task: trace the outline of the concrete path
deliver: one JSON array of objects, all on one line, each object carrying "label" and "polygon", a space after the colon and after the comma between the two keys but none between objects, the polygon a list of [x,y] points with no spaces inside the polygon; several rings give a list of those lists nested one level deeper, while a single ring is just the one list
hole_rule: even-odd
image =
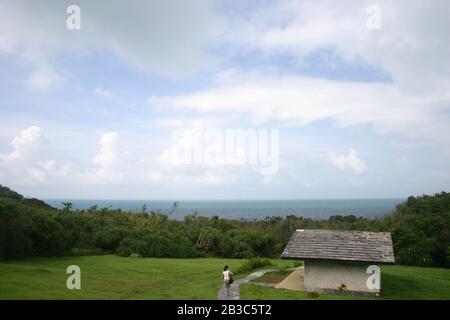
[{"label": "concrete path", "polygon": [[249,275],[243,278],[236,280],[231,284],[230,289],[230,294],[228,297],[226,294],[226,289],[225,285],[222,285],[222,286],[218,293],[218,300],[240,300],[240,294],[239,285],[250,281],[263,275],[268,272],[275,271],[277,270],[269,269],[265,269],[267,270],[260,270]]},{"label": "concrete path", "polygon": [[299,267],[288,276],[282,281],[276,285],[276,288],[282,288],[291,290],[304,291],[305,287],[304,286],[304,269],[303,267]]}]

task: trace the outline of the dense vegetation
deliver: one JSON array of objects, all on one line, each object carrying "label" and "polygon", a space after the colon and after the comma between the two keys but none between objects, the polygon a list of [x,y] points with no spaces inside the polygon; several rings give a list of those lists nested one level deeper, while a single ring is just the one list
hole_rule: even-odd
[{"label": "dense vegetation", "polygon": [[433,196],[411,197],[404,203],[399,205],[393,213],[378,219],[368,219],[351,215],[347,216],[333,216],[325,220],[317,220],[295,216],[279,217],[268,217],[263,220],[227,220],[216,217],[209,218],[196,215],[186,216],[183,221],[174,220],[159,212],[148,212],[145,207],[139,212],[127,212],[120,210],[100,209],[94,206],[87,210],[72,210],[71,203],[66,203],[64,209],[58,210],[37,199],[26,199],[19,194],[5,187],[0,187],[0,259],[9,259],[36,256],[57,256],[114,253],[122,256],[167,257],[183,258],[213,256],[232,258],[267,257],[278,257],[295,229],[338,229],[384,231],[392,232],[396,257],[398,263],[422,266],[443,266],[450,267],[450,193],[443,192]]}]

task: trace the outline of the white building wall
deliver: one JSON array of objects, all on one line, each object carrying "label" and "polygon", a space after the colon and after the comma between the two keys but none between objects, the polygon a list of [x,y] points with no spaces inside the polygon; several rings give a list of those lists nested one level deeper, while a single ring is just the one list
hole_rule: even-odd
[{"label": "white building wall", "polygon": [[304,282],[306,290],[323,291],[337,291],[343,282],[347,287],[347,291],[361,292],[375,294],[379,293],[380,290],[374,289],[369,289],[367,286],[367,280],[371,274],[367,274],[367,267],[372,264],[368,263],[358,263],[322,260],[304,260],[305,270]]}]

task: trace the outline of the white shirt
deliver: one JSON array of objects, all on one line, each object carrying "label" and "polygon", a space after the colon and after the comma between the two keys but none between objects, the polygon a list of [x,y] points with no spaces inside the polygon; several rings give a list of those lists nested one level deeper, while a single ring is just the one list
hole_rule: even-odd
[{"label": "white shirt", "polygon": [[225,270],[227,271],[223,271],[223,274],[224,280],[229,280],[230,276],[229,278],[229,270]]}]

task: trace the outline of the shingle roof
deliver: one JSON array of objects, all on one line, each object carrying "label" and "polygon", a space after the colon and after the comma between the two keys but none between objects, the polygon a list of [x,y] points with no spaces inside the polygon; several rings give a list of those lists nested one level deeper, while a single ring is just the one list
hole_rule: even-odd
[{"label": "shingle roof", "polygon": [[292,236],[289,242],[282,253],[281,258],[286,259],[315,259],[338,260],[357,261],[391,263],[395,263],[391,236],[389,232],[376,232],[333,230],[297,230]]}]

